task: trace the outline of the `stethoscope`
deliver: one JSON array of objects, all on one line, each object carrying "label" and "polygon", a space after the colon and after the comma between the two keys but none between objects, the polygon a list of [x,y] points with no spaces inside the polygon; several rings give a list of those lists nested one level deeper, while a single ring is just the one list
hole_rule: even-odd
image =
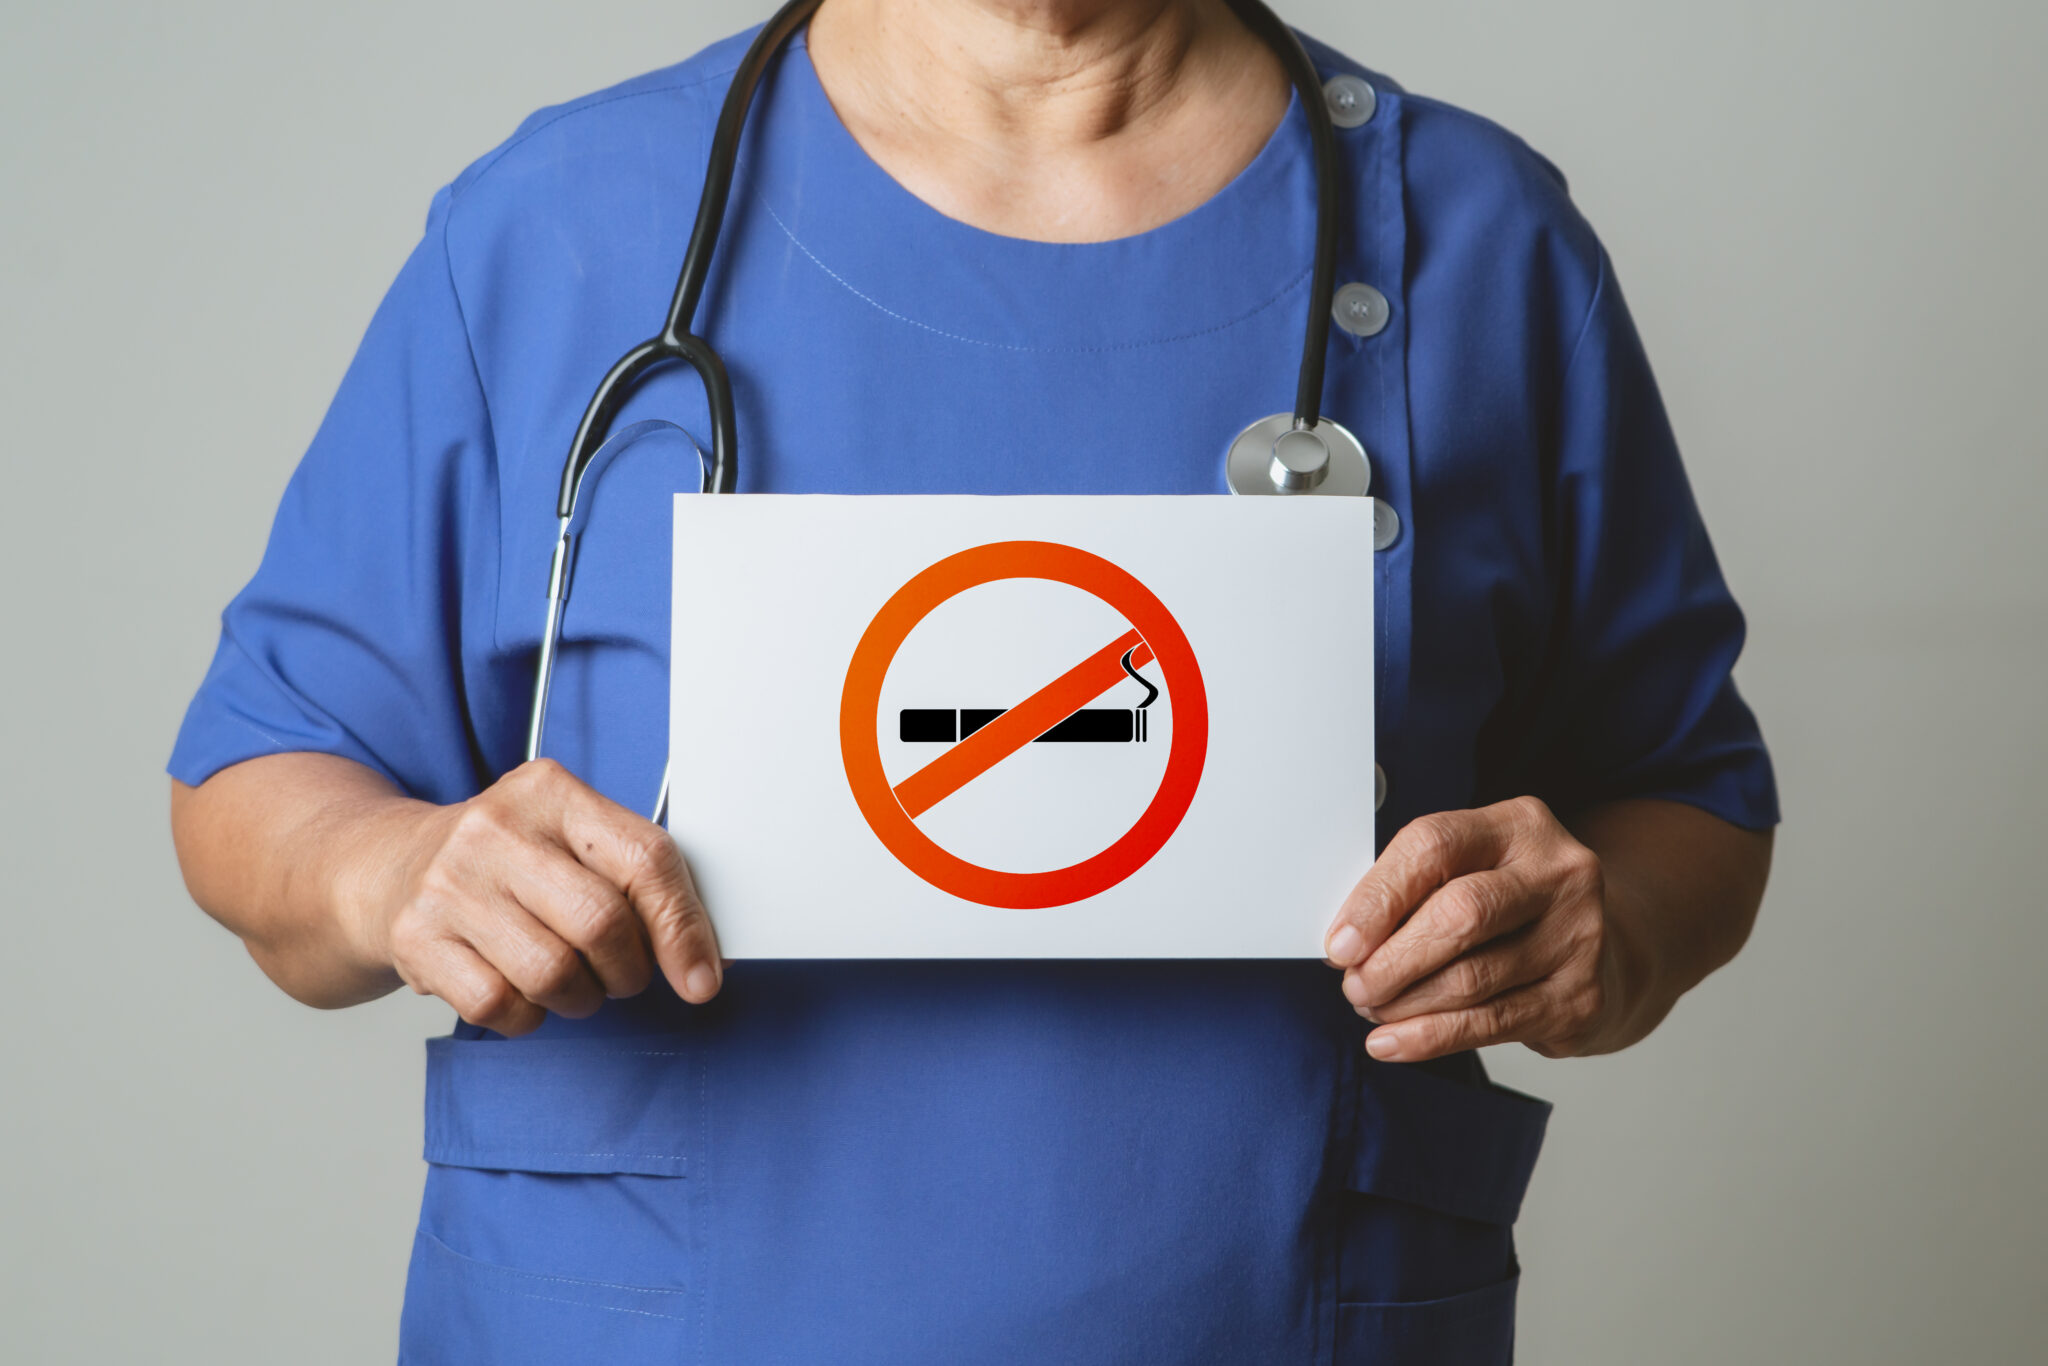
[{"label": "stethoscope", "polygon": [[[589,502],[581,495],[621,451],[656,433],[680,433],[700,460],[700,492],[732,493],[737,483],[737,445],[734,401],[727,371],[713,346],[689,330],[702,294],[725,212],[748,108],[769,63],[811,16],[822,0],[789,0],[760,30],[735,72],[716,125],[700,202],[666,322],[658,335],[630,349],[604,376],[581,419],[562,472],[556,508],[559,526],[549,577],[548,600],[526,747],[527,760],[539,758],[564,609]],[[1320,412],[1336,268],[1338,157],[1335,128],[1318,71],[1296,36],[1261,0],[1227,0],[1236,14],[1281,60],[1309,120],[1317,188],[1316,236],[1307,321],[1294,408],[1249,424],[1233,441],[1225,460],[1226,479],[1234,494],[1364,496],[1371,470],[1358,438]],[[679,360],[696,370],[706,390],[711,436],[709,453],[673,424],[651,419],[611,432],[612,422],[640,379],[651,369]],[[660,825],[667,814],[671,775],[665,766],[652,820]]]}]

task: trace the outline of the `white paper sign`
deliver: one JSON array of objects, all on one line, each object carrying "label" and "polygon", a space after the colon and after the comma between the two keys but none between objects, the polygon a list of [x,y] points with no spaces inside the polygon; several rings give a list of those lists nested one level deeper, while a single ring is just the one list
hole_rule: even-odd
[{"label": "white paper sign", "polygon": [[1373,555],[1370,499],[1336,498],[683,495],[675,499],[670,820],[730,958],[1090,958],[1315,957],[1342,897],[1371,862],[1373,841]]}]

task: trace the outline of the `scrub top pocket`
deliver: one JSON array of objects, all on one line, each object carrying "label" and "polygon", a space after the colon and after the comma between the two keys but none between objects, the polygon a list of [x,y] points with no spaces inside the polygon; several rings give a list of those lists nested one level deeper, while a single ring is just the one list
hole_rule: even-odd
[{"label": "scrub top pocket", "polygon": [[465,1257],[423,1228],[416,1235],[400,1329],[400,1366],[545,1366],[580,1361],[665,1362],[691,1359],[691,1299],[688,1290],[642,1287],[534,1272]]},{"label": "scrub top pocket", "polygon": [[1515,1296],[1518,1278],[1512,1278],[1467,1294],[1431,1301],[1381,1304],[1339,1304],[1335,1366],[1508,1366],[1513,1361]]},{"label": "scrub top pocket", "polygon": [[1412,1065],[1363,1063],[1350,1169],[1334,1204],[1337,1315],[1334,1366],[1491,1366],[1512,1362],[1517,1271],[1511,1230],[1537,1158],[1550,1105],[1490,1083],[1474,1057],[1470,1081]]},{"label": "scrub top pocket", "polygon": [[431,1165],[409,1271],[399,1357],[410,1366],[504,1366],[581,1361],[673,1361],[693,1359],[699,1287],[693,1265],[693,1190],[687,1177],[697,1071],[686,1048],[663,1041],[502,1042],[448,1038],[429,1041],[425,1156]]}]

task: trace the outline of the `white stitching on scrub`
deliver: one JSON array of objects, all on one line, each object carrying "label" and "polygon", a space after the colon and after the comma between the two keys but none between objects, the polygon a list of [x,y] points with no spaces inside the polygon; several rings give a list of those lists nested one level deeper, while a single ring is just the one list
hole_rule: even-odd
[{"label": "white stitching on scrub", "polygon": [[821,271],[855,297],[892,319],[955,342],[1015,352],[1064,352],[1088,354],[1142,349],[1181,342],[1223,331],[1247,321],[1288,295],[1311,273],[1312,267],[1306,268],[1283,285],[1279,291],[1239,316],[1198,331],[1142,341],[1090,347],[1045,347],[1020,345],[975,338],[949,332],[895,311],[857,288],[817,257],[794,233],[762,195],[756,194],[755,199],[797,249]]}]

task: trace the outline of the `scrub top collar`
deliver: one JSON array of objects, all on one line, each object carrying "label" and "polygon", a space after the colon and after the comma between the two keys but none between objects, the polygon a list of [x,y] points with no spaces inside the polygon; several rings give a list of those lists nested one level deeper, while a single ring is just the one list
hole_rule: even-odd
[{"label": "scrub top collar", "polygon": [[[774,244],[881,312],[909,326],[996,351],[1084,351],[1145,347],[1221,330],[1272,308],[1296,307],[1307,284],[1313,252],[1315,187],[1308,124],[1296,98],[1254,159],[1220,191],[1191,211],[1150,231],[1102,243],[1050,243],[1004,236],[952,219],[910,193],[870,157],[845,127],[820,84],[801,35],[767,77],[736,180],[753,191],[735,206],[746,219],[732,235]],[[1344,213],[1354,225],[1362,211],[1352,183],[1344,185]],[[1342,135],[1346,142],[1368,133],[1371,125]]]}]

